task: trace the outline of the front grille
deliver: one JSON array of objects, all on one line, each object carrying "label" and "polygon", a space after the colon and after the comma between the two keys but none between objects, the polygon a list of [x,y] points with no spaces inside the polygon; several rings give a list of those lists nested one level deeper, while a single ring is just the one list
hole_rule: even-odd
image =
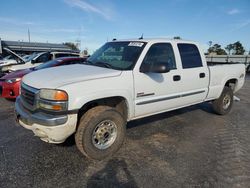
[{"label": "front grille", "polygon": [[35,93],[34,89],[30,88],[23,84],[22,83],[21,90],[21,97],[24,102],[32,106],[36,105],[35,104],[35,97],[36,93]]}]

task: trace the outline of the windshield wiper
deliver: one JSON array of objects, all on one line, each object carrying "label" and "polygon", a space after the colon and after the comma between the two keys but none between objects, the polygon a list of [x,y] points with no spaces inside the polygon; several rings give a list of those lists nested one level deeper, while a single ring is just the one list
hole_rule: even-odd
[{"label": "windshield wiper", "polygon": [[95,62],[89,61],[91,60],[87,60],[81,64],[96,66],[108,68],[113,69],[117,69],[108,63],[100,61]]},{"label": "windshield wiper", "polygon": [[114,67],[108,63],[99,61],[94,63],[94,64],[98,66],[99,65],[103,67],[108,68],[114,69]]},{"label": "windshield wiper", "polygon": [[93,65],[93,64],[90,60],[86,60],[86,61],[80,63],[80,64],[89,65]]}]

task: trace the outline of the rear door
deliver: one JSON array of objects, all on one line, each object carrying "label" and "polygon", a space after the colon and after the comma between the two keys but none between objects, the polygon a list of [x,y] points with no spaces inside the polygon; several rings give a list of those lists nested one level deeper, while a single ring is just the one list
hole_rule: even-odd
[{"label": "rear door", "polygon": [[177,46],[182,67],[181,68],[179,72],[181,86],[183,89],[182,97],[180,102],[185,106],[186,105],[202,102],[206,97],[208,91],[209,79],[209,73],[208,68],[206,64],[205,58],[203,59],[198,48],[195,44],[185,43],[177,43]]}]

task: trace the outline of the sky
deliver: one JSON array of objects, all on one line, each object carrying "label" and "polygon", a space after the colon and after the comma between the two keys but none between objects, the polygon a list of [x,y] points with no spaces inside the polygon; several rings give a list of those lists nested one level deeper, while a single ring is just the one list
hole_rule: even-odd
[{"label": "sky", "polygon": [[106,42],[114,38],[119,39],[138,38],[143,34],[144,38],[171,38],[175,36],[179,36],[184,39],[198,41],[205,51],[208,47],[208,41],[222,45],[223,48],[228,44],[240,41],[248,52],[250,49],[250,0],[159,0],[155,1],[151,0],[50,0],[1,0],[0,5],[0,38],[3,40],[13,40],[28,41],[28,30],[29,28],[31,42],[47,42],[56,43],[81,41],[81,50],[87,48],[91,53]]}]

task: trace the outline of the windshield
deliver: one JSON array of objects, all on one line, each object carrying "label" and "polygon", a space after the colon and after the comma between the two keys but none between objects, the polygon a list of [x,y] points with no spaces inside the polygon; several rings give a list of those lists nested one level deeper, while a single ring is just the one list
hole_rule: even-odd
[{"label": "windshield", "polygon": [[4,60],[8,60],[12,58],[12,56],[10,55],[7,56],[2,59]]},{"label": "windshield", "polygon": [[35,68],[32,69],[37,70],[38,70],[51,67],[55,66],[61,61],[63,60],[52,60],[50,61],[49,61],[40,65],[35,67]]},{"label": "windshield", "polygon": [[25,60],[29,58],[31,56],[29,55],[25,55],[21,57]]},{"label": "windshield", "polygon": [[36,53],[34,53],[32,54],[28,57],[23,60],[26,62],[28,62],[32,60],[38,56],[38,54]]},{"label": "windshield", "polygon": [[109,42],[104,45],[99,49],[90,57],[87,59],[87,63],[92,65],[105,67],[108,68],[120,70],[132,70],[141,53],[144,48],[146,43],[142,42],[136,42],[130,41],[128,42]]}]

